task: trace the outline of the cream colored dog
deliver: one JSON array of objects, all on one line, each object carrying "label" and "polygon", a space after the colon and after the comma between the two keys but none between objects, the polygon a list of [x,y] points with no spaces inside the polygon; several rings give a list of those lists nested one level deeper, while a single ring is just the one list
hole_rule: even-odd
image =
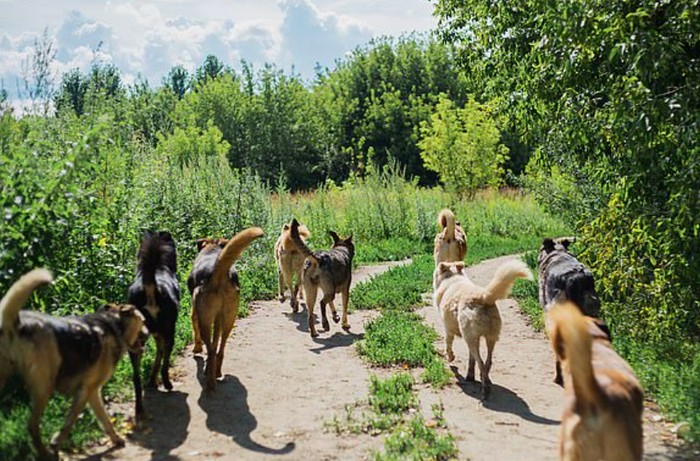
[{"label": "cream colored dog", "polygon": [[565,390],[565,408],[562,416],[560,432],[560,459],[564,461],[638,461],[642,459],[643,444],[642,431],[643,391],[632,369],[612,348],[608,336],[599,326],[599,320],[584,316],[574,303],[566,301],[555,304],[548,314],[547,329],[554,351],[563,363]]},{"label": "cream colored dog", "polygon": [[[504,263],[498,270],[487,287],[475,285],[464,272],[463,262],[439,263],[434,272],[434,305],[439,309],[444,323],[446,347],[445,353],[448,361],[455,359],[452,347],[455,336],[462,336],[469,350],[469,362],[466,380],[471,382],[475,376],[475,362],[480,368],[482,398],[487,398],[490,392],[491,384],[489,376],[494,348],[500,334],[502,321],[495,301],[507,297],[514,282],[519,278],[532,279],[532,273],[524,262],[515,259]],[[487,359],[483,361],[480,354],[480,338],[485,337],[487,349]]]},{"label": "cream colored dog", "polygon": [[[281,303],[285,301],[286,297],[286,289],[289,288],[291,296],[290,303],[293,312],[298,312],[298,307],[297,294],[302,295],[303,291],[298,290],[301,282],[302,271],[306,257],[295,243],[291,237],[291,226],[288,224],[284,224],[280,236],[274,246],[275,257],[278,268],[279,282],[279,299]],[[306,226],[300,224],[299,229],[300,236],[303,242],[311,235]],[[294,278],[296,275],[296,282]]]},{"label": "cream colored dog", "polygon": [[466,255],[467,251],[467,239],[465,231],[460,224],[456,221],[454,213],[448,209],[442,209],[438,216],[438,223],[443,231],[436,234],[434,244],[434,258],[436,266],[441,262],[445,262],[462,261]]}]

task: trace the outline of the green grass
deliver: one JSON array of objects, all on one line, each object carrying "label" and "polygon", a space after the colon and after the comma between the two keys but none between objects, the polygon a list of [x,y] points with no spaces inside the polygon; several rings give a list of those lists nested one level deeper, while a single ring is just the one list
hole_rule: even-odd
[{"label": "green grass", "polygon": [[384,452],[373,452],[373,459],[377,461],[428,460],[445,461],[457,458],[458,450],[454,438],[451,434],[439,431],[438,428],[444,428],[444,425],[436,424],[437,417],[432,420],[430,424],[419,414],[408,419],[398,426],[386,437]]}]

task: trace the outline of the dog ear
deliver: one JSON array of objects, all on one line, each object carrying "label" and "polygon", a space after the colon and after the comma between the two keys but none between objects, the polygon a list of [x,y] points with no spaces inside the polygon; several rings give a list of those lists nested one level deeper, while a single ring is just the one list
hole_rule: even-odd
[{"label": "dog ear", "polygon": [[439,273],[443,273],[448,272],[451,270],[451,266],[449,263],[441,262],[440,261],[437,268]]},{"label": "dog ear", "polygon": [[341,240],[337,233],[335,231],[329,230],[329,234],[332,238],[334,242],[334,245],[338,243]]},{"label": "dog ear", "polygon": [[282,230],[285,231],[289,230],[290,229],[290,225],[286,223],[285,223]]},{"label": "dog ear", "polygon": [[206,244],[208,240],[209,239],[198,239],[194,242],[196,242],[198,251],[201,251]]},{"label": "dog ear", "polygon": [[559,242],[564,248],[568,250],[568,248],[572,242],[567,238],[563,238],[565,239],[561,239]]},{"label": "dog ear", "polygon": [[454,263],[454,264],[455,269],[456,267],[457,273],[461,274],[465,267],[464,262],[460,262],[462,261]]},{"label": "dog ear", "polygon": [[352,243],[353,236],[352,232],[345,240],[346,243]]},{"label": "dog ear", "polygon": [[549,238],[545,238],[543,241],[541,249],[547,252],[548,253],[554,250],[555,246],[555,243],[553,239]]},{"label": "dog ear", "polygon": [[218,243],[217,241],[219,247],[223,249],[229,241],[229,239],[222,239],[224,238],[220,239],[219,238]]}]

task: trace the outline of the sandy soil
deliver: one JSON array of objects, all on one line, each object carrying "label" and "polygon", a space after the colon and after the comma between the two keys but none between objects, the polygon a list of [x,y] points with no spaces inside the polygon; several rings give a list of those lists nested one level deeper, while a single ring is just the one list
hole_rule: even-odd
[{"label": "sandy soil", "polygon": [[[239,321],[228,343],[223,369],[224,375],[214,396],[203,396],[201,382],[205,357],[187,352],[173,365],[174,391],[168,392],[149,391],[144,401],[151,418],[129,437],[125,448],[111,450],[97,446],[86,455],[70,456],[74,460],[124,459],[129,460],[357,460],[368,459],[370,451],[382,447],[382,438],[365,435],[337,435],[323,427],[335,416],[343,416],[345,406],[366,398],[370,370],[358,356],[352,344],[363,335],[363,324],[377,312],[357,312],[350,315],[351,333],[346,333],[336,323],[314,340],[308,335],[305,312],[291,315],[288,303],[255,302],[250,316]],[[544,334],[533,332],[512,299],[499,304],[504,324],[501,340],[497,345],[491,375],[494,385],[490,399],[482,404],[477,384],[458,381],[437,392],[426,386],[420,386],[419,395],[427,415],[432,403],[442,401],[449,431],[457,438],[461,459],[482,460],[556,460],[557,433],[562,394],[561,389],[551,382],[553,357]],[[682,457],[672,443],[674,438],[662,417],[652,410],[645,413],[645,460],[700,459],[700,455]],[[486,284],[504,258],[497,258],[469,268],[469,274],[477,283]],[[464,376],[467,353],[463,342],[456,340],[454,365],[457,375]],[[388,265],[361,267],[354,275],[355,283],[387,269]],[[443,332],[437,314],[431,306],[420,310],[427,322]],[[117,408],[131,414],[131,406]]]}]

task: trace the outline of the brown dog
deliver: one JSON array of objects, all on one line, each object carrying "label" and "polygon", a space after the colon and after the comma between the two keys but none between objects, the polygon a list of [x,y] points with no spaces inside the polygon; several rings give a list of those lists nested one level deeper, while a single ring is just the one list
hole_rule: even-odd
[{"label": "brown dog", "polygon": [[[466,381],[473,381],[475,377],[475,364],[479,365],[481,380],[481,392],[484,399],[488,397],[491,387],[490,373],[493,351],[500,335],[502,323],[496,301],[507,297],[514,282],[519,278],[532,279],[532,273],[523,261],[513,260],[504,263],[497,271],[487,287],[481,287],[472,282],[464,272],[464,262],[440,262],[433,273],[433,285],[434,289],[433,302],[441,314],[445,328],[446,356],[448,361],[455,359],[452,347],[455,336],[462,336],[469,350],[469,361]],[[480,341],[484,337],[487,349],[486,362],[482,360],[480,353]]]},{"label": "brown dog", "polygon": [[206,387],[209,392],[216,388],[216,378],[222,376],[222,365],[224,357],[225,344],[233,328],[238,314],[240,286],[237,273],[232,266],[251,242],[263,235],[263,229],[254,226],[240,232],[231,239],[208,239],[198,240],[199,253],[195,260],[193,268],[188,278],[188,286],[192,295],[192,319],[195,341],[194,352],[201,352],[203,342],[207,351],[206,376]]},{"label": "brown dog", "polygon": [[566,403],[560,428],[560,459],[566,461],[638,461],[642,459],[642,429],[643,391],[632,369],[612,348],[608,338],[592,318],[585,317],[578,306],[568,301],[555,304],[549,313],[548,331],[554,351],[561,360],[564,367]]},{"label": "brown dog", "polygon": [[[101,395],[101,389],[111,376],[117,363],[126,350],[141,347],[140,337],[144,334],[144,316],[132,305],[107,305],[98,312],[80,317],[57,317],[33,311],[20,311],[34,289],[52,281],[52,275],[45,269],[35,269],[22,277],[14,284],[0,302],[0,389],[8,377],[16,373],[23,378],[32,401],[32,412],[29,424],[29,432],[39,456],[43,458],[55,458],[59,448],[87,403],[91,406],[97,418],[114,445],[120,446],[125,443],[117,434],[104,407]],[[53,454],[42,443],[40,433],[40,420],[54,390],[73,397],[72,406],[61,431],[54,436],[51,443]]]},{"label": "brown dog", "polygon": [[[288,287],[291,293],[290,304],[293,312],[298,312],[298,304],[297,297],[301,280],[303,265],[306,257],[297,246],[291,238],[291,226],[288,224],[284,224],[281,234],[276,243],[274,249],[276,262],[278,267],[279,285],[279,301],[284,303],[286,290]],[[310,236],[310,231],[303,225],[299,225],[299,232],[301,239],[304,240]],[[296,284],[293,278],[296,276]]]},{"label": "brown dog", "polygon": [[442,209],[438,216],[438,223],[442,231],[436,234],[434,244],[434,258],[436,266],[441,262],[445,262],[462,261],[466,255],[467,251],[467,243],[466,234],[460,224],[456,222],[454,213],[448,209]]},{"label": "brown dog", "polygon": [[340,292],[342,299],[342,328],[348,331],[350,327],[347,316],[352,267],[352,260],[354,256],[354,247],[351,234],[347,239],[342,239],[333,231],[329,232],[334,241],[332,249],[328,251],[324,250],[313,252],[306,246],[299,233],[300,224],[294,219],[291,226],[291,237],[306,259],[304,263],[302,274],[302,282],[307,306],[309,331],[312,337],[318,336],[315,326],[313,311],[319,287],[323,293],[320,303],[322,318],[322,325],[325,331],[329,331],[330,327],[326,312],[326,305],[330,306],[334,322],[339,322],[339,318],[333,302],[336,294]]}]

